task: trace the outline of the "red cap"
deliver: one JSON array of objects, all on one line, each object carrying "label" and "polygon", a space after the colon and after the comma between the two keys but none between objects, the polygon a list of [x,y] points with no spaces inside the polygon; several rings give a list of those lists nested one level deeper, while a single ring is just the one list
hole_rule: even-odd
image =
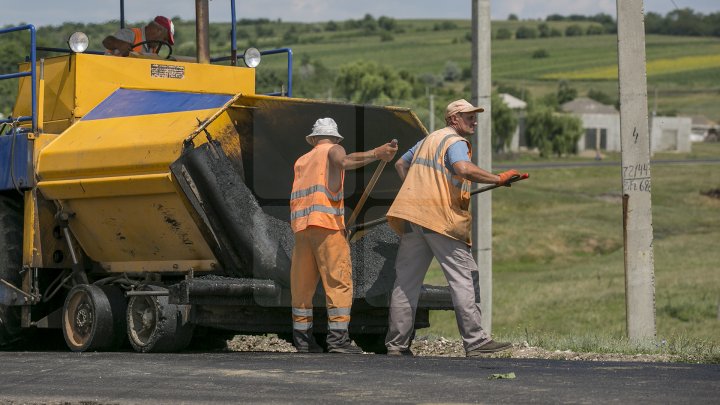
[{"label": "red cap", "polygon": [[168,18],[163,16],[159,16],[155,17],[154,22],[155,22],[167,29],[168,33],[168,41],[170,45],[174,45],[174,25],[172,21]]}]

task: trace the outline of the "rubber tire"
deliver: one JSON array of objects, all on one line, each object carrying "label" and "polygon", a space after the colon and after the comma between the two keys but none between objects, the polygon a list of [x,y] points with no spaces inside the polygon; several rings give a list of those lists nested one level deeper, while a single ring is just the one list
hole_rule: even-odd
[{"label": "rubber tire", "polygon": [[[21,281],[20,272],[22,265],[23,216],[21,199],[0,195],[0,277],[16,286],[20,286]],[[20,306],[0,306],[0,347],[7,345],[20,338]]]},{"label": "rubber tire", "polygon": [[[143,353],[175,352],[185,349],[191,342],[195,325],[188,324],[182,325],[181,305],[169,304],[167,296],[133,296],[128,300],[127,311],[127,335],[131,345],[135,351]],[[143,320],[143,315],[148,316],[149,330],[144,331]],[[162,287],[148,286],[145,290],[159,291],[166,290]]]},{"label": "rubber tire", "polygon": [[69,349],[74,352],[99,351],[113,350],[117,348],[118,342],[115,325],[119,323],[115,318],[110,300],[103,288],[94,285],[82,284],[72,288],[66,297],[63,307],[62,326],[64,339]]},{"label": "rubber tire", "polygon": [[113,318],[113,343],[110,349],[115,350],[129,347],[129,343],[127,335],[127,317],[126,315],[128,300],[125,296],[123,289],[115,285],[105,285],[100,287],[106,295],[110,304]]}]

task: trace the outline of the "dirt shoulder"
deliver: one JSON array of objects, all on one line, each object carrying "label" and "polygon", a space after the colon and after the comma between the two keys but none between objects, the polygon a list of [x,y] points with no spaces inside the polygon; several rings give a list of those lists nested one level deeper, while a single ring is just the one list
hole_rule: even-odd
[{"label": "dirt shoulder", "polygon": [[[676,362],[680,360],[678,356],[664,355],[603,353],[581,353],[568,350],[563,351],[559,350],[551,351],[531,346],[525,342],[514,344],[510,350],[487,355],[488,358],[548,359],[559,360],[606,361],[643,362]],[[289,343],[274,336],[253,336],[239,335],[228,342],[228,351],[295,352],[294,347]],[[420,337],[413,343],[412,350],[416,356],[464,357],[465,353],[460,340],[441,338],[434,338]]]}]

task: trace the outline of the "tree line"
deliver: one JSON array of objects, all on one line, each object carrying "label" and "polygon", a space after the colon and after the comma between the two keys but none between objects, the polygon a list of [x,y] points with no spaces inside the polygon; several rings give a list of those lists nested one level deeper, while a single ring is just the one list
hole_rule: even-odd
[{"label": "tree line", "polygon": [[[645,14],[645,34],[671,35],[682,36],[720,36],[720,12],[712,13],[706,15],[700,12],[696,12],[690,8],[684,8],[671,11],[662,16],[661,14],[653,12],[649,12]],[[617,26],[616,21],[608,14],[601,13],[593,16],[574,15],[564,16],[557,14],[553,14],[546,17],[546,21],[596,22],[603,26],[609,32],[616,32]]]},{"label": "tree line", "polygon": [[[331,69],[309,55],[302,55],[299,64],[295,69],[294,96],[316,98],[330,87],[329,97],[355,103],[408,105],[418,112],[427,105],[428,92],[432,92],[436,98],[435,111],[417,113],[427,122],[428,116],[442,117],[446,103],[457,98],[459,84],[470,82],[470,72],[468,68],[461,69],[455,62],[449,61],[442,72],[415,74],[367,61],[351,62]],[[528,102],[526,125],[529,146],[538,148],[542,155],[566,155],[574,152],[575,146],[583,131],[579,119],[560,113],[560,106],[578,95],[567,82],[559,82],[557,92],[537,99],[521,89],[497,87],[492,99],[492,143],[495,151],[501,151],[508,146],[518,121],[517,114],[501,102],[498,93],[509,93]],[[352,36],[373,35],[381,37],[381,41],[392,40],[392,34],[400,34],[413,27],[384,16],[377,18],[367,13],[363,19],[311,24],[287,23],[265,19],[243,20],[238,21],[238,36],[248,41],[265,38],[269,41],[278,41],[284,46],[314,38],[322,39],[321,33],[328,33]],[[720,13],[705,15],[686,9],[670,12],[664,17],[649,12],[646,18],[646,31],[664,35],[717,35],[720,24]],[[519,39],[554,36],[572,36],[570,25],[562,32],[555,32],[554,22],[565,21],[584,23],[586,27],[602,27],[602,32],[583,31],[577,35],[590,35],[616,31],[616,23],[610,15],[598,14],[593,16],[572,15],[568,16],[550,15],[536,27],[518,28],[514,35]],[[115,21],[102,24],[67,23],[57,26],[42,27],[38,29],[38,46],[63,47],[60,40],[77,31],[87,32],[91,39],[90,49],[101,49],[99,42],[104,36],[116,30],[119,24]],[[27,51],[27,40],[17,34],[0,37],[0,74],[16,72],[18,61],[23,60]],[[175,53],[182,55],[194,55],[194,22],[175,18],[177,47]],[[15,97],[17,82],[12,80],[0,81],[0,114],[9,115]],[[210,27],[211,49],[227,49],[229,24],[213,23]],[[257,73],[257,85],[258,91],[276,86],[284,81],[281,73],[260,69]],[[433,31],[456,30],[460,27],[453,21],[441,21],[430,27]],[[591,90],[588,96],[606,104],[614,103],[610,97],[600,92]],[[508,20],[518,20],[512,14]]]}]

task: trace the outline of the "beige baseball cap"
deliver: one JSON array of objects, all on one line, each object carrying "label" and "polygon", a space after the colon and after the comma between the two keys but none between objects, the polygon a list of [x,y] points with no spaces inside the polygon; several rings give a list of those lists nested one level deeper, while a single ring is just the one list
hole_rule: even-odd
[{"label": "beige baseball cap", "polygon": [[458,113],[463,112],[484,112],[484,108],[480,107],[476,107],[464,99],[459,99],[448,104],[446,111],[445,118],[448,118]]}]

